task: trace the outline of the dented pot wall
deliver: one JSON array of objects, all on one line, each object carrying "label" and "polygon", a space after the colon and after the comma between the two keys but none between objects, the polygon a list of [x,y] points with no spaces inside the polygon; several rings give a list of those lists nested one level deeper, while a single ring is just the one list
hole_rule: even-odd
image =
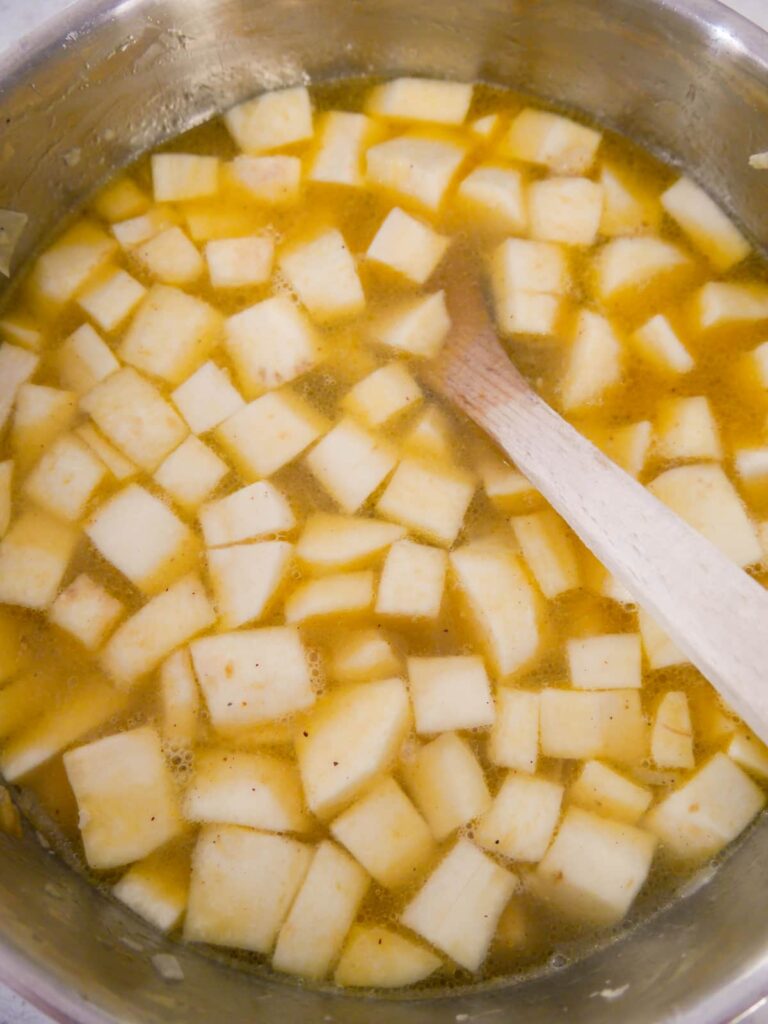
[{"label": "dented pot wall", "polygon": [[[0,65],[0,205],[30,218],[13,261],[16,266],[97,183],[141,151],[263,88],[338,75],[416,72],[501,83],[592,114],[681,164],[720,196],[763,246],[768,238],[768,178],[746,166],[749,153],[768,148],[768,36],[710,0],[124,0],[78,3]],[[768,991],[768,893],[763,865],[768,861],[768,820],[762,819],[713,877],[667,911],[573,967],[563,966],[548,976],[449,998],[364,998],[311,990],[254,972],[242,972],[165,940],[52,857],[29,835],[22,842],[0,835],[0,977],[61,1021],[90,1021],[278,1024],[327,1021],[336,1024],[437,1024],[456,1021],[599,1024],[621,1018],[624,1024],[716,1024],[734,1019]],[[151,959],[161,952],[175,955],[184,980],[165,982]]]}]

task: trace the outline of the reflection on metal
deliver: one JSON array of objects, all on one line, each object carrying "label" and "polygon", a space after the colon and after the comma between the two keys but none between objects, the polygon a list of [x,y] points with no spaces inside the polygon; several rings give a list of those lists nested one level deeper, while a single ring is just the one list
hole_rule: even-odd
[{"label": "reflection on metal", "polygon": [[10,277],[12,259],[15,249],[28,220],[27,215],[9,210],[0,209],[0,274]]}]

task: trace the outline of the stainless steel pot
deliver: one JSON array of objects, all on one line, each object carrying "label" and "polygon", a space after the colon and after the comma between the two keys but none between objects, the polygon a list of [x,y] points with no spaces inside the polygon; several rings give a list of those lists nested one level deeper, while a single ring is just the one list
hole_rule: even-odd
[{"label": "stainless steel pot", "polygon": [[[416,72],[503,83],[589,113],[683,165],[719,195],[759,241],[768,241],[768,177],[747,168],[748,154],[768,147],[768,37],[712,0],[85,0],[13,53],[0,70],[0,207],[23,211],[31,218],[17,257],[28,255],[65,212],[134,154],[262,88],[342,74]],[[529,981],[446,998],[372,999],[308,989],[254,972],[238,971],[161,937],[46,852],[31,833],[20,842],[0,834],[0,977],[60,1021],[100,1024],[107,1021],[260,1024],[438,1024],[443,1021],[552,1022],[718,1024],[739,1019],[768,992],[768,819],[764,818],[707,882],[660,914],[583,961]],[[151,958],[173,953],[185,977],[165,982]]]}]

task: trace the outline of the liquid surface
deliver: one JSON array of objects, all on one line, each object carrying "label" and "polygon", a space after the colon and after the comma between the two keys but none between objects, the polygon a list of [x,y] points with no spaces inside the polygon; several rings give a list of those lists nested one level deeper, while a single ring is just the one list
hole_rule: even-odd
[{"label": "liquid surface", "polygon": [[141,916],[187,940],[248,954],[296,976],[363,989],[460,985],[536,968],[577,937],[595,938],[647,913],[746,829],[765,803],[768,753],[485,437],[430,392],[420,374],[449,331],[440,275],[456,246],[472,253],[512,356],[550,402],[623,466],[762,581],[768,523],[768,449],[765,444],[768,299],[765,268],[708,196],[625,141],[539,111],[519,96],[481,87],[403,81],[376,86],[358,81],[274,94],[182,137],[114,181],[31,268],[0,318],[0,772],[54,841]]}]

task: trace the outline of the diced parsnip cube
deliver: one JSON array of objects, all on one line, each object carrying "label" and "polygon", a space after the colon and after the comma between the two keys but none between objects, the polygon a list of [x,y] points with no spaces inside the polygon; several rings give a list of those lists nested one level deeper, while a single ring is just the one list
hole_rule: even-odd
[{"label": "diced parsnip cube", "polygon": [[389,267],[416,284],[424,284],[431,275],[444,255],[449,243],[448,238],[435,232],[432,228],[397,207],[389,212],[370,244],[366,253],[367,260]]},{"label": "diced parsnip cube", "polygon": [[0,430],[4,427],[16,400],[17,394],[22,385],[33,376],[38,366],[39,357],[21,347],[4,342],[0,347]]},{"label": "diced parsnip cube", "polygon": [[96,281],[82,292],[78,299],[78,305],[104,330],[111,331],[117,328],[129,316],[146,292],[145,287],[124,270],[114,268],[98,276]]},{"label": "diced parsnip cube", "polygon": [[112,889],[113,895],[136,913],[164,932],[174,929],[180,922],[187,905],[189,874],[189,855],[184,851],[172,851],[160,850],[132,866],[121,878]]},{"label": "diced parsnip cube", "polygon": [[230,166],[233,180],[246,191],[250,197],[258,202],[274,205],[289,204],[298,198],[300,189],[302,168],[301,159],[291,156],[275,156],[265,157],[237,156]]},{"label": "diced parsnip cube", "polygon": [[674,219],[696,248],[700,250],[718,271],[726,271],[746,257],[750,251],[749,243],[724,212],[701,188],[688,178],[682,177],[663,193],[660,198],[661,204],[667,213]]},{"label": "diced parsnip cube", "polygon": [[500,854],[513,860],[536,862],[543,857],[551,841],[558,823],[564,788],[560,785],[539,777],[509,773],[488,810],[480,817],[474,832],[476,843],[490,852]]},{"label": "diced parsnip cube", "polygon": [[253,753],[222,749],[204,749],[196,754],[194,773],[184,796],[183,814],[187,821],[240,825],[272,832],[305,831],[309,824],[309,818],[304,809],[299,773],[294,764],[261,752]]},{"label": "diced parsnip cube", "polygon": [[178,385],[204,361],[218,340],[221,328],[221,318],[217,311],[205,302],[174,287],[160,284],[152,287],[139,308],[118,350],[119,356],[135,368],[162,379],[172,385]]},{"label": "diced parsnip cube", "polygon": [[183,935],[188,940],[269,953],[312,861],[312,847],[289,838],[237,826],[209,825],[202,829],[193,854],[189,899]]},{"label": "diced parsnip cube", "polygon": [[571,684],[577,689],[603,690],[640,688],[642,684],[641,671],[641,647],[639,633],[621,633],[567,640],[567,654]]},{"label": "diced parsnip cube", "polygon": [[447,557],[445,551],[425,545],[417,544],[406,539],[399,541],[392,546],[386,558],[381,575],[375,608],[377,615],[417,619],[436,619],[439,615],[442,604],[447,564]]},{"label": "diced parsnip cube", "polygon": [[284,614],[287,622],[300,622],[330,616],[345,616],[358,615],[370,609],[373,603],[375,578],[372,571],[363,571],[328,575],[317,579],[305,581],[295,588],[285,601]]},{"label": "diced parsnip cube", "polygon": [[334,974],[334,980],[337,985],[345,987],[360,987],[376,989],[397,988],[415,984],[427,978],[441,966],[441,961],[432,952],[410,939],[404,937],[389,929],[374,925],[358,925],[353,926]]},{"label": "diced parsnip cube", "polygon": [[54,439],[67,430],[77,415],[77,395],[73,392],[41,385],[25,383],[21,385],[17,394],[11,432],[11,445],[20,468],[24,469],[33,464],[46,450]]},{"label": "diced parsnip cube", "polygon": [[727,751],[728,756],[740,767],[750,774],[765,782],[768,777],[768,748],[754,735],[745,731],[740,731],[735,733],[728,746]]},{"label": "diced parsnip cube", "polygon": [[653,236],[619,237],[605,244],[597,255],[595,262],[597,293],[603,300],[612,300],[621,298],[631,290],[636,290],[657,282],[662,278],[673,279],[683,271],[688,271],[692,266],[692,260],[676,245]]},{"label": "diced parsnip cube", "polygon": [[443,657],[408,657],[409,688],[413,705],[416,731],[421,734],[437,733],[451,730],[483,728],[492,725],[495,720],[495,708],[490,684],[482,659],[476,656],[447,656]]},{"label": "diced parsnip cube", "polygon": [[567,811],[554,842],[537,868],[532,880],[535,884],[535,891],[566,915],[596,924],[610,925],[617,922],[625,915],[648,875],[656,843],[653,835],[634,826],[605,819],[576,807]]},{"label": "diced parsnip cube", "polygon": [[666,460],[687,459],[709,459],[718,460],[722,458],[722,448],[717,424],[712,413],[710,403],[705,396],[668,399],[662,404],[657,415],[655,449],[658,456]]},{"label": "diced parsnip cube", "polygon": [[72,527],[42,512],[31,510],[22,513],[13,523],[0,544],[0,603],[16,605],[32,609],[44,609],[53,602],[76,545],[77,535]]},{"label": "diced parsnip cube", "polygon": [[190,435],[167,457],[154,474],[154,481],[180,506],[186,510],[194,510],[213,492],[230,471],[228,465],[195,436]]},{"label": "diced parsnip cube", "polygon": [[623,347],[612,326],[607,319],[591,311],[584,309],[579,313],[574,340],[569,352],[567,368],[561,386],[561,397],[563,408],[569,411],[600,403],[607,391],[620,381],[623,367]]},{"label": "diced parsnip cube", "polygon": [[178,202],[210,196],[216,194],[219,188],[219,162],[217,157],[178,153],[161,153],[152,155],[151,162],[154,198],[156,202]]},{"label": "diced parsnip cube", "polygon": [[581,246],[590,246],[596,239],[601,219],[603,200],[602,186],[586,178],[572,177],[554,177],[531,183],[528,192],[531,237],[538,240]]},{"label": "diced parsnip cube", "polygon": [[56,440],[44,454],[25,481],[23,489],[25,495],[48,512],[68,521],[75,521],[81,518],[89,501],[104,478],[105,468],[102,462],[92,453],[91,449],[73,434],[65,434]]},{"label": "diced parsnip cube", "polygon": [[646,811],[652,801],[652,792],[599,761],[592,760],[586,762],[579,775],[568,789],[568,799],[582,808],[604,817],[615,819],[630,824],[635,824]]},{"label": "diced parsnip cube", "polygon": [[372,340],[388,348],[420,358],[432,358],[439,352],[447,336],[451,323],[445,301],[445,294],[443,290],[399,304],[373,322],[370,329]]},{"label": "diced parsnip cube", "polygon": [[346,513],[354,513],[361,507],[391,472],[397,460],[392,444],[373,435],[349,418],[345,418],[332,428],[306,457],[306,465],[324,488]]},{"label": "diced parsnip cube", "polygon": [[316,701],[309,664],[298,630],[294,627],[272,627],[220,634],[195,641],[191,646],[192,661],[215,729],[221,731],[239,731],[310,707]]},{"label": "diced parsnip cube", "polygon": [[89,650],[95,650],[124,614],[124,605],[108,592],[98,581],[83,573],[78,576],[55,600],[50,610],[51,621],[75,637]]},{"label": "diced parsnip cube", "polygon": [[551,599],[580,585],[580,572],[572,537],[562,519],[550,509],[529,515],[514,517],[510,522],[525,559],[545,597]]},{"label": "diced parsnip cube", "polygon": [[653,426],[648,420],[615,428],[611,427],[592,433],[592,439],[603,452],[634,478],[639,476],[645,466],[653,437]]},{"label": "diced parsnip cube", "polygon": [[412,882],[437,849],[429,827],[395,780],[388,776],[331,823],[330,830],[334,837],[347,848],[380,885],[394,889]]},{"label": "diced parsnip cube", "polygon": [[376,628],[354,630],[334,643],[331,650],[330,674],[333,679],[343,684],[366,682],[389,677],[398,673],[401,667],[400,660],[385,636]]},{"label": "diced parsnip cube", "polygon": [[110,474],[118,481],[127,480],[138,472],[137,467],[101,436],[91,423],[85,423],[75,428],[74,432],[80,440],[84,442],[98,457],[103,463]]},{"label": "diced parsnip cube", "polygon": [[108,684],[99,680],[82,683],[68,693],[66,702],[55,701],[51,707],[18,734],[4,747],[0,761],[0,770],[8,782],[13,782],[45,763],[65,749],[101,726],[125,706],[125,697]]},{"label": "diced parsnip cube", "polygon": [[717,753],[688,781],[653,807],[644,820],[645,826],[658,836],[667,852],[682,859],[703,859],[712,857],[740,834],[766,804],[765,793],[725,754]]},{"label": "diced parsnip cube", "polygon": [[22,312],[4,315],[0,321],[0,337],[12,343],[32,351],[39,351],[44,342],[44,334],[37,321],[32,317]]},{"label": "diced parsnip cube", "polygon": [[570,289],[571,277],[567,255],[562,246],[550,243],[516,238],[511,238],[504,241],[493,253],[492,275],[497,304],[502,306],[508,293],[521,292],[564,294]]},{"label": "diced parsnip cube", "polygon": [[103,666],[122,688],[127,688],[142,676],[153,670],[173,651],[213,624],[216,618],[214,610],[198,577],[189,574],[173,584],[151,599],[113,634],[104,649],[101,660]]},{"label": "diced parsnip cube", "polygon": [[536,596],[524,573],[518,560],[507,546],[476,542],[458,549],[449,556],[459,590],[469,610],[481,643],[493,668],[501,676],[506,676],[518,670],[531,661],[538,651],[540,642]]},{"label": "diced parsnip cube", "polygon": [[192,668],[191,661],[188,649],[184,648],[177,651],[164,661],[161,667],[159,693],[161,716],[161,730],[164,741],[173,750],[185,749],[193,746],[198,736],[200,723],[200,693]]},{"label": "diced parsnip cube", "polygon": [[490,732],[487,747],[487,758],[494,764],[520,771],[535,772],[538,760],[539,744],[539,693],[500,686],[496,694],[496,720]]},{"label": "diced parsnip cube", "polygon": [[644,359],[656,369],[667,373],[682,374],[689,372],[694,367],[694,360],[677,335],[666,317],[659,313],[647,321],[632,334],[632,341],[635,349]]},{"label": "diced parsnip cube", "polygon": [[585,584],[588,589],[599,596],[626,606],[634,606],[636,602],[633,596],[616,577],[605,569],[602,564],[584,548],[581,553],[584,570]]},{"label": "diced parsnip cube", "polygon": [[719,466],[708,464],[697,464],[670,469],[658,476],[648,485],[651,492],[742,567],[759,562],[762,557],[762,551],[756,531],[733,485]]},{"label": "diced parsnip cube", "polygon": [[550,112],[527,108],[515,117],[502,144],[504,151],[515,159],[548,167],[557,174],[571,175],[586,173],[591,167],[601,140],[600,133],[572,120]]},{"label": "diced parsnip cube", "polygon": [[164,760],[159,736],[153,728],[147,726],[103,738],[66,753],[63,757],[67,775],[78,805],[80,830],[86,858],[90,868],[102,870],[111,869],[143,858],[175,836],[181,829],[176,797],[170,773]]},{"label": "diced parsnip cube", "polygon": [[260,284],[268,281],[271,274],[274,251],[274,243],[272,239],[264,236],[253,235],[240,238],[221,239],[208,241],[205,247],[205,254],[210,280],[214,288],[238,288]]},{"label": "diced parsnip cube", "polygon": [[505,299],[503,305],[497,306],[497,315],[501,329],[505,334],[553,335],[557,333],[563,310],[563,303],[560,296],[536,292],[511,291]]},{"label": "diced parsnip cube", "polygon": [[442,204],[448,189],[466,155],[466,149],[456,142],[415,135],[407,135],[390,139],[369,148],[366,155],[367,167],[367,178],[369,185],[385,189],[430,211],[436,212]]},{"label": "diced parsnip cube", "polygon": [[321,116],[318,132],[318,146],[309,168],[308,179],[314,182],[356,187],[363,185],[363,151],[366,143],[373,131],[374,122],[363,114],[340,111],[329,111]]},{"label": "diced parsnip cube", "polygon": [[85,533],[103,557],[113,565],[138,587],[146,592],[156,591],[190,567],[197,552],[196,542],[191,530],[162,501],[134,482],[114,495],[98,508],[85,526]]},{"label": "diced parsnip cube", "polygon": [[199,435],[205,433],[219,425],[245,405],[244,399],[231,383],[228,373],[213,362],[207,361],[171,393],[171,397],[192,432]]},{"label": "diced parsnip cube", "polygon": [[278,262],[279,268],[312,317],[319,322],[325,323],[347,318],[361,312],[365,305],[365,297],[354,260],[341,233],[336,229],[330,229],[309,241],[281,252]]},{"label": "diced parsnip cube", "polygon": [[301,562],[314,571],[349,569],[365,566],[382,554],[391,545],[402,538],[406,532],[403,527],[373,519],[329,514],[320,512],[309,516],[296,546],[296,554]]},{"label": "diced parsnip cube", "polygon": [[484,960],[504,907],[518,886],[518,879],[513,873],[502,868],[467,839],[460,838],[434,871],[417,894],[406,907],[401,916],[400,921],[470,971],[477,970]]},{"label": "diced parsnip cube", "polygon": [[264,617],[271,605],[286,576],[293,553],[293,545],[283,541],[268,541],[244,544],[239,544],[207,551],[208,570],[214,593],[214,603],[219,615],[220,628],[234,629],[246,623],[256,621]]},{"label": "diced parsnip cube", "polygon": [[423,78],[405,77],[391,80],[374,88],[368,96],[366,107],[368,113],[387,119],[430,122],[447,125],[458,125],[464,122],[471,102],[473,88],[472,84]]},{"label": "diced parsnip cube", "polygon": [[736,473],[746,483],[765,480],[768,475],[768,447],[743,449],[734,452],[733,460]]},{"label": "diced parsnip cube", "polygon": [[143,469],[151,473],[174,448],[178,446],[188,433],[183,422],[153,384],[130,367],[124,367],[100,382],[80,400],[81,409],[90,415],[98,427],[117,448]]},{"label": "diced parsnip cube", "polygon": [[246,479],[252,480],[271,475],[289,463],[326,431],[327,425],[322,415],[287,388],[266,393],[234,413],[216,428],[216,438]]},{"label": "diced parsnip cube", "polygon": [[603,164],[600,173],[600,182],[603,188],[603,208],[600,229],[600,233],[605,236],[631,235],[658,232],[661,216],[661,207],[655,195],[644,194],[639,185],[625,180],[621,171],[611,165]]},{"label": "diced parsnip cube", "polygon": [[226,349],[233,362],[238,380],[246,396],[252,398],[290,381],[312,369],[320,359],[320,351],[317,337],[307,319],[287,296],[278,295],[255,304],[226,320]]},{"label": "diced parsnip cube", "polygon": [[537,493],[531,483],[519,471],[496,456],[490,455],[481,460],[478,469],[486,495],[491,502],[503,511],[513,511],[518,510],[534,500]]},{"label": "diced parsnip cube", "polygon": [[33,297],[40,302],[44,310],[56,309],[73,298],[94,273],[104,265],[117,248],[116,242],[92,222],[80,220],[38,258],[32,270],[30,285]]},{"label": "diced parsnip cube", "polygon": [[337,958],[370,883],[370,877],[354,860],[332,842],[325,840],[318,846],[309,869],[288,916],[280,931],[272,962],[275,969],[307,978],[319,979],[325,976]]},{"label": "diced parsnip cube", "polygon": [[700,330],[705,331],[730,325],[737,326],[768,320],[768,287],[755,283],[747,283],[714,281],[704,285],[697,294],[695,301],[695,310]]},{"label": "diced parsnip cube", "polygon": [[452,832],[485,812],[490,805],[491,798],[481,765],[467,742],[454,733],[444,733],[418,750],[412,760],[405,765],[405,782],[415,802],[428,824],[436,840],[440,842],[447,838]]},{"label": "diced parsnip cube", "polygon": [[498,130],[501,124],[501,116],[498,112],[482,116],[473,121],[469,125],[470,131],[479,138],[487,140],[493,136]]},{"label": "diced parsnip cube", "polygon": [[89,324],[83,324],[64,340],[57,354],[57,361],[60,381],[63,386],[81,394],[85,393],[106,377],[118,369],[120,365],[109,347]]},{"label": "diced parsnip cube", "polygon": [[583,691],[546,688],[541,691],[540,710],[540,733],[541,753],[547,757],[574,759],[603,758],[629,764],[641,762],[648,755],[648,728],[641,708],[640,695],[636,690]]},{"label": "diced parsnip cube", "polygon": [[295,525],[295,518],[287,500],[281,492],[267,481],[261,481],[236,491],[218,500],[202,506],[198,514],[205,542],[210,547],[222,546],[291,530]]},{"label": "diced parsnip cube", "polygon": [[13,484],[14,464],[13,460],[6,460],[0,463],[0,539],[4,536],[8,529],[11,519]]},{"label": "diced parsnip cube", "polygon": [[377,504],[378,513],[401,524],[431,540],[448,547],[452,545],[462,528],[464,517],[475,491],[475,480],[467,471],[435,462],[420,460],[408,457],[399,464]]},{"label": "diced parsnip cube", "polygon": [[404,437],[402,443],[403,449],[408,452],[423,457],[430,457],[450,460],[453,453],[453,435],[450,423],[444,411],[435,405],[428,405],[420,415],[413,426]]},{"label": "diced parsnip cube", "polygon": [[265,93],[230,109],[225,115],[224,120],[237,145],[246,153],[258,153],[272,150],[304,141],[312,136],[313,130],[312,105],[307,89],[303,85]]},{"label": "diced parsnip cube", "polygon": [[169,208],[154,207],[144,214],[113,224],[111,230],[119,245],[125,251],[129,251],[138,245],[146,241],[174,222],[174,218],[170,212]]},{"label": "diced parsnip cube", "polygon": [[657,707],[651,733],[651,756],[657,767],[690,769],[694,767],[693,731],[687,697],[683,691],[668,691],[662,697]]},{"label": "diced parsnip cube", "polygon": [[638,625],[646,658],[651,669],[655,670],[678,665],[688,664],[689,660],[677,646],[646,611],[640,607],[638,611]]},{"label": "diced parsnip cube", "polygon": [[518,169],[490,164],[484,164],[472,170],[461,182],[456,193],[456,199],[473,214],[499,231],[516,233],[525,232],[528,222],[524,177]]},{"label": "diced parsnip cube", "polygon": [[323,819],[334,816],[355,798],[364,787],[389,770],[410,725],[410,708],[407,690],[402,680],[393,678],[354,686],[333,693],[308,716],[302,729],[296,736],[295,744],[306,800],[311,811]]},{"label": "diced parsnip cube", "polygon": [[374,428],[382,426],[403,412],[415,408],[421,402],[423,395],[418,385],[404,365],[399,362],[392,362],[381,367],[355,384],[342,401],[343,408],[362,422],[366,426]]},{"label": "diced parsnip cube", "polygon": [[115,222],[140,215],[146,211],[149,206],[149,199],[143,190],[129,177],[121,176],[108,184],[100,190],[93,204],[98,215],[109,222]]},{"label": "diced parsnip cube", "polygon": [[171,226],[135,249],[134,256],[148,273],[161,282],[168,285],[181,285],[192,284],[202,276],[205,266],[204,262],[197,248],[181,228],[177,226]]}]

